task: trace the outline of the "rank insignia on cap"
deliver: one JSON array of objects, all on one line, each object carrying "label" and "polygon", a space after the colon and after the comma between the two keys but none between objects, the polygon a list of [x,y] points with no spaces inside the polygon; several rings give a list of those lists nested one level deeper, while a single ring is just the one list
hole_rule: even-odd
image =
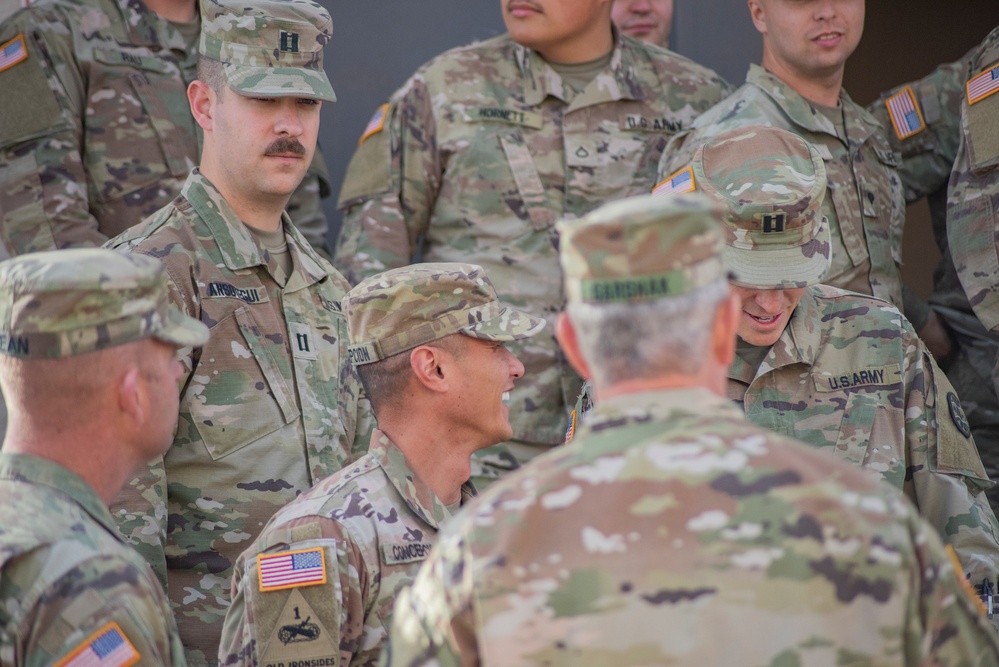
[{"label": "rank insignia on cap", "polygon": [[317,548],[259,556],[258,561],[258,570],[259,590],[263,592],[306,586],[326,584],[325,556],[322,547]]},{"label": "rank insignia on cap", "polygon": [[380,106],[376,111],[366,127],[359,141],[359,145],[371,136],[379,132],[383,129],[386,116],[389,104],[387,103]]},{"label": "rank insignia on cap", "polygon": [[652,191],[652,194],[657,196],[664,195],[685,193],[694,191],[696,188],[692,167],[686,167],[656,185]]},{"label": "rank insignia on cap", "polygon": [[28,54],[25,43],[23,34],[18,34],[17,36],[0,46],[0,73],[22,62],[28,58]]},{"label": "rank insignia on cap", "polygon": [[127,667],[137,662],[141,656],[125,635],[117,623],[110,622],[95,633],[91,635],[66,657],[56,664],[56,667]]},{"label": "rank insignia on cap", "polygon": [[946,397],[951,418],[955,426],[958,430],[965,438],[969,438],[971,435],[970,425],[959,399],[954,392],[948,392]]},{"label": "rank insignia on cap", "polygon": [[571,413],[567,430],[565,436],[565,444],[569,444],[574,436],[575,429],[576,425],[577,415],[575,408]]},{"label": "rank insignia on cap", "polygon": [[888,98],[885,103],[895,132],[899,140],[904,140],[922,131],[926,128],[925,122],[911,87],[907,86],[902,90]]},{"label": "rank insignia on cap", "polygon": [[974,104],[991,95],[999,90],[999,65],[992,68],[981,73],[967,82],[967,95],[969,104]]},{"label": "rank insignia on cap", "polygon": [[299,52],[299,33],[282,31],[280,33],[280,51],[295,53]]},{"label": "rank insignia on cap", "polygon": [[785,231],[786,219],[786,215],[783,213],[776,213],[772,214],[767,214],[762,217],[762,233],[782,233]]}]

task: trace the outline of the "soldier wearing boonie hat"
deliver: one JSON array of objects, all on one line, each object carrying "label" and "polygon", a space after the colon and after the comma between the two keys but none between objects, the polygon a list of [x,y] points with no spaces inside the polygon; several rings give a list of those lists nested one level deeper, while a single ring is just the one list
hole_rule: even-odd
[{"label": "soldier wearing boonie hat", "polygon": [[819,211],[824,186],[823,163],[807,143],[792,133],[772,127],[753,126],[722,132],[698,149],[691,166],[696,189],[725,206],[726,260],[735,275],[732,281],[743,300],[736,359],[729,371],[728,394],[754,423],[791,435],[850,462],[880,473],[887,482],[905,492],[956,553],[974,583],[995,579],[999,568],[999,526],[983,492],[991,487],[955,391],[905,317],[895,307],[879,299],[818,284],[829,261],[828,231]]},{"label": "soldier wearing boonie hat", "polygon": [[[525,368],[502,343],[531,337],[542,329],[545,321],[502,305],[481,266],[459,263],[416,264],[372,276],[353,288],[342,301],[350,336],[350,357],[357,366],[379,421],[367,453],[352,465],[328,477],[278,512],[236,564],[234,582],[235,597],[226,619],[219,655],[221,664],[311,664],[374,665],[386,640],[385,628],[399,592],[408,586],[434,545],[439,528],[475,492],[468,480],[472,452],[509,438],[508,393]],[[268,573],[288,556],[316,558],[315,577],[298,586],[284,586]],[[284,642],[276,638],[283,628],[294,627],[308,616],[316,642]]]},{"label": "soldier wearing boonie hat", "polygon": [[[724,395],[726,371],[733,358],[739,303],[728,284],[723,259],[724,236],[718,204],[697,193],[669,198],[644,197],[608,204],[577,221],[560,223],[560,254],[569,306],[558,318],[557,337],[569,361],[583,376],[590,375],[599,400],[570,445],[541,456],[490,487],[447,526],[411,585],[396,600],[385,664],[391,667],[445,664],[576,664],[581,656],[614,656],[614,664],[725,664],[736,645],[740,664],[776,664],[789,657],[801,664],[850,651],[866,660],[899,653],[899,637],[915,625],[933,648],[952,656],[999,655],[999,645],[949,565],[942,546],[898,495],[862,472],[749,422]],[[850,572],[880,594],[844,596],[828,572]],[[856,549],[833,548],[819,539],[803,539],[803,525],[811,536],[833,534]],[[802,621],[788,625],[788,609],[809,609]],[[886,550],[897,557],[887,570],[879,555]],[[932,652],[927,648],[910,662],[914,665]],[[719,619],[738,617],[745,622],[719,624]]]},{"label": "soldier wearing boonie hat", "polygon": [[335,102],[336,96],[323,67],[323,49],[331,40],[332,22],[328,13],[322,6],[309,0],[201,0],[202,29],[199,54],[222,63],[227,86],[241,96],[296,97]]},{"label": "soldier wearing boonie hat", "polygon": [[138,468],[170,446],[177,421],[177,383],[182,369],[175,357],[176,348],[200,346],[208,340],[208,327],[171,307],[166,273],[155,259],[98,249],[73,249],[23,255],[0,263],[0,387],[9,402],[11,419],[0,456],[0,606],[6,611],[0,639],[0,659],[6,664],[71,664],[75,656],[96,661],[111,650],[120,664],[185,665],[183,652],[170,604],[150,567],[121,537],[107,506]]}]

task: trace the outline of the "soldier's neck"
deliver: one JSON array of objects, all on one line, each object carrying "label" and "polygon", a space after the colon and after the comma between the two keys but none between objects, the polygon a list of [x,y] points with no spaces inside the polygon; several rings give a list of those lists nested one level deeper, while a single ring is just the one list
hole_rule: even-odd
[{"label": "soldier's neck", "polygon": [[845,67],[841,66],[819,74],[802,72],[791,65],[776,57],[765,47],[761,66],[780,79],[805,99],[827,107],[836,107],[841,93]]},{"label": "soldier's neck", "polygon": [[196,0],[143,0],[145,5],[152,11],[161,17],[169,21],[177,23],[188,23],[194,21],[197,16],[197,4]]}]

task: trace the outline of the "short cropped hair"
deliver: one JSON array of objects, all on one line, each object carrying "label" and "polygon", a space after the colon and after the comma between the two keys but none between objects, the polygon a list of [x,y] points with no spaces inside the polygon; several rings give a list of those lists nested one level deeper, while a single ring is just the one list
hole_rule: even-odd
[{"label": "short cropped hair", "polygon": [[199,55],[197,63],[197,78],[216,93],[219,103],[221,103],[224,91],[227,87],[227,84],[223,69],[223,63],[219,61]]},{"label": "short cropped hair", "polygon": [[[357,366],[358,374],[376,417],[379,411],[391,402],[394,396],[402,395],[406,388],[412,370],[410,364],[411,349],[390,356],[378,362]],[[426,344],[427,347],[442,349],[459,358],[465,351],[463,334],[453,334]]]}]

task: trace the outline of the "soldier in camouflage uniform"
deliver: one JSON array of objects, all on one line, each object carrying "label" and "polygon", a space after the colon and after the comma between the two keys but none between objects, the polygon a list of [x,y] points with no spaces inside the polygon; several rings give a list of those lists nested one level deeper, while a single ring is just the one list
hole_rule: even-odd
[{"label": "soldier in camouflage uniform", "polygon": [[[605,201],[647,192],[655,183],[655,169],[667,139],[728,93],[729,86],[713,72],[670,52],[626,38],[611,29],[611,0],[535,0],[517,7],[504,0],[501,6],[509,34],[447,52],[424,66],[374,116],[348,169],[338,203],[345,215],[334,263],[352,283],[383,270],[411,263],[420,252],[424,261],[475,263],[485,268],[504,302],[551,321],[563,305],[553,222],[560,217],[579,217]],[[510,401],[515,444],[491,450],[485,468],[475,470],[477,483],[517,465],[511,454],[523,462],[563,440],[566,406],[579,392],[579,379],[562,357],[553,336],[544,334],[511,347],[526,366],[526,381],[519,384]]]},{"label": "soldier in camouflage uniform", "polygon": [[900,159],[890,148],[881,125],[849,97],[841,85],[847,59],[858,45],[864,22],[864,0],[850,0],[835,3],[813,0],[748,0],[752,19],[763,36],[763,66],[750,65],[746,83],[728,98],[696,120],[693,126],[673,139],[665,151],[659,171],[661,188],[677,191],[691,186],[685,171],[696,149],[710,138],[730,129],[752,125],[770,125],[794,132],[813,144],[822,156],[828,176],[828,190],[821,213],[829,220],[832,244],[832,264],[824,282],[837,287],[882,298],[901,308],[903,296],[899,269],[905,209],[900,182],[895,170]]},{"label": "soldier in camouflage uniform", "polygon": [[828,227],[819,204],[825,190],[823,162],[812,146],[782,130],[759,126],[732,130],[711,140],[696,152],[691,168],[696,188],[725,205],[729,264],[736,276],[733,281],[743,299],[736,359],[729,370],[728,396],[742,406],[750,422],[798,439],[872,471],[908,496],[945,542],[953,546],[972,582],[995,581],[999,568],[999,526],[983,492],[992,486],[985,472],[956,393],[906,319],[895,308],[880,300],[818,284],[829,263]]},{"label": "soldier in camouflage uniform", "polygon": [[[350,291],[343,300],[351,341],[350,354],[361,375],[379,420],[367,454],[355,463],[327,478],[277,513],[237,563],[233,582],[234,598],[226,618],[219,658],[222,665],[328,664],[373,667],[386,640],[396,597],[409,584],[430,552],[440,526],[475,493],[468,481],[471,452],[509,438],[511,431],[505,398],[525,369],[503,343],[530,337],[542,329],[545,321],[502,307],[482,268],[466,264],[418,264],[372,276]],[[281,564],[290,558],[313,558],[311,575],[300,566],[287,579]]]},{"label": "soldier in camouflage uniform", "polygon": [[[999,271],[992,240],[996,218],[981,214],[994,206],[986,201],[999,190],[998,155],[993,124],[999,96],[980,95],[991,87],[991,75],[977,81],[978,96],[969,97],[969,85],[984,72],[991,72],[999,63],[999,28],[957,62],[942,65],[923,79],[891,90],[869,108],[888,129],[893,146],[904,156],[899,172],[909,202],[928,196],[934,233],[942,258],[935,271],[930,311],[909,316],[923,335],[919,320],[937,316],[945,325],[942,342],[932,349],[958,392],[990,478],[999,478],[999,400],[994,379],[999,351],[999,309],[992,295],[999,284]],[[999,490],[995,487],[988,492],[993,509],[999,509]]]},{"label": "soldier in camouflage uniform", "polygon": [[899,495],[866,474],[789,439],[752,425],[724,398],[725,370],[731,360],[740,304],[726,284],[719,213],[711,202],[695,194],[615,202],[559,229],[568,305],[557,326],[566,354],[583,374],[592,376],[599,401],[571,446],[552,451],[494,485],[445,527],[432,554],[396,605],[387,662],[390,667],[425,665],[805,665],[866,664],[883,666],[984,665],[999,661],[997,639],[956,574],[938,538]]},{"label": "soldier in camouflage uniform", "polygon": [[181,393],[180,420],[173,447],[125,490],[112,509],[123,531],[149,559],[168,590],[190,665],[215,664],[233,564],[275,511],[322,478],[338,470],[367,448],[371,414],[354,370],[347,362],[347,326],[339,304],[349,285],[305,241],[281,209],[307,169],[319,129],[320,100],[336,99],[322,67],[322,50],[331,37],[329,14],[314,2],[203,0],[200,78],[191,85],[191,110],[205,131],[201,168],[193,171],[174,202],[112,242],[115,248],[157,257],[168,268],[175,305],[212,327],[212,342],[198,354],[187,355]]},{"label": "soldier in camouflage uniform", "polygon": [[176,384],[181,372],[176,349],[203,345],[208,338],[208,327],[170,307],[167,274],[155,260],[96,248],[29,254],[0,264],[0,382],[13,407],[10,427],[0,452],[0,663],[6,667],[45,665],[185,665],[182,647],[168,601],[148,564],[121,537],[107,508],[110,501],[148,459],[163,452],[172,440],[177,408]]},{"label": "soldier in camouflage uniform", "polygon": [[[171,0],[167,3],[142,0],[33,0],[29,8],[0,25],[0,45],[9,49],[0,61],[0,199],[0,242],[11,254],[70,247],[97,246],[154,213],[176,197],[200,153],[201,134],[190,112],[185,89],[195,77],[199,24],[196,0]],[[325,164],[318,154],[309,173],[287,207],[290,216],[317,251],[325,254],[327,225],[320,208],[320,197],[330,192]]]}]

